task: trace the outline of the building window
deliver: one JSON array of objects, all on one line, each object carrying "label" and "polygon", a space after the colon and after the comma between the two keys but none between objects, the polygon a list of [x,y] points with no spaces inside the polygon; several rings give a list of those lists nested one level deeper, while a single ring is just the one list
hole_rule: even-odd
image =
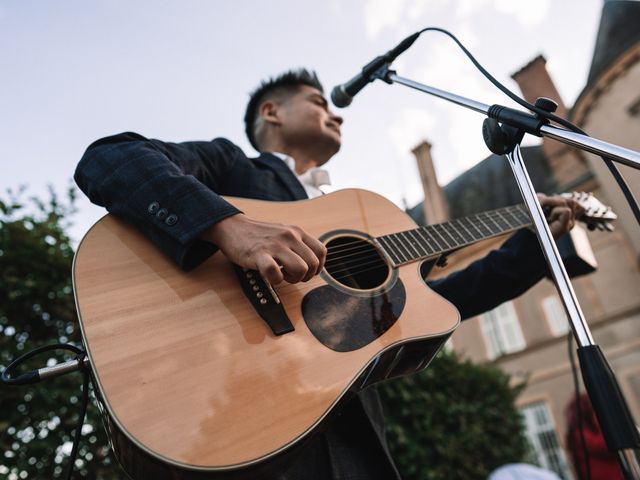
[{"label": "building window", "polygon": [[560,300],[557,296],[547,296],[542,301],[542,308],[552,334],[555,336],[559,336],[568,333],[569,329],[569,323],[563,306]]},{"label": "building window", "polygon": [[525,342],[517,315],[514,306],[512,302],[507,302],[484,314],[481,318],[481,326],[484,337],[489,359],[494,359],[501,355],[521,350],[525,348]]},{"label": "building window", "polygon": [[539,466],[553,471],[563,478],[568,479],[572,478],[563,450],[560,448],[554,424],[548,407],[546,402],[537,402],[525,406],[520,409],[525,421],[526,431],[526,435],[532,448],[532,453],[536,462]]}]

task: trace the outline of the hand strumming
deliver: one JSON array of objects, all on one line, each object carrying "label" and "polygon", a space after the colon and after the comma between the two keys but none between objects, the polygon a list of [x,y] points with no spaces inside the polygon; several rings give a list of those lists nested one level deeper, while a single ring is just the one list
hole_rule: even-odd
[{"label": "hand strumming", "polygon": [[242,267],[257,270],[263,278],[274,286],[284,281],[291,283],[310,280],[314,275],[319,274],[324,266],[327,253],[326,246],[297,226],[268,223],[253,220],[242,214],[237,214],[221,221],[212,226],[202,237],[218,246],[230,261]]}]

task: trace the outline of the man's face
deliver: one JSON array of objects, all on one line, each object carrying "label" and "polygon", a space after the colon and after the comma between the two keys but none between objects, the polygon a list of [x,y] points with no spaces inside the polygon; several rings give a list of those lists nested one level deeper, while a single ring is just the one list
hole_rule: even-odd
[{"label": "man's face", "polygon": [[317,158],[319,164],[324,163],[340,149],[341,141],[341,134],[340,127],[343,121],[341,117],[335,114],[329,109],[327,101],[318,89],[305,85],[300,87],[298,91],[287,98],[279,107],[279,115],[281,123],[282,138],[287,145],[305,149],[313,156]]}]

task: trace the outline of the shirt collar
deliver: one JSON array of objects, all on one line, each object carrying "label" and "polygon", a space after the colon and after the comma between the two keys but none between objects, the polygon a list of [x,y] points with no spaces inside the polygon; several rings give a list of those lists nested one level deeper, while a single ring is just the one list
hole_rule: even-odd
[{"label": "shirt collar", "polygon": [[291,156],[278,152],[270,152],[275,156],[283,161],[289,168],[303,185],[306,185],[317,188],[323,185],[329,185],[331,184],[328,170],[317,167],[312,167],[299,176],[295,170],[295,161]]}]

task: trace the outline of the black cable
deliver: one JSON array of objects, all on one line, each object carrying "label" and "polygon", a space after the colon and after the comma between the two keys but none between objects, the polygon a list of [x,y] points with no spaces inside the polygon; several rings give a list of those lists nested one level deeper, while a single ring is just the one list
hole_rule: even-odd
[{"label": "black cable", "polygon": [[31,371],[13,378],[9,375],[13,370],[27,360],[43,352],[55,350],[68,350],[73,352],[80,356],[84,356],[84,351],[76,346],[69,344],[52,344],[38,347],[19,357],[9,364],[5,369],[0,376],[0,383],[7,385],[23,385],[37,383],[41,380],[37,370]]},{"label": "black cable", "polygon": [[[580,395],[580,389],[575,359],[573,353],[573,335],[571,331],[567,334],[567,345],[571,368],[574,387],[576,407],[576,413],[578,421],[578,428],[584,457],[586,473],[586,480],[591,480],[590,458],[584,434],[584,425]],[[579,461],[576,451],[577,446],[575,444],[572,437],[572,432],[569,432],[571,437],[568,439],[571,443],[572,452],[575,460]],[[582,473],[581,466],[576,463],[576,470],[581,469],[577,472],[580,476]]]},{"label": "black cable", "polygon": [[33,384],[41,381],[38,371],[34,370],[13,378],[11,376],[12,371],[29,359],[43,352],[55,350],[66,350],[71,351],[77,354],[76,358],[83,374],[83,385],[81,411],[79,420],[74,433],[72,450],[70,454],[66,480],[71,480],[72,476],[80,440],[82,428],[86,415],[88,404],[88,394],[90,377],[84,366],[83,362],[86,352],[80,348],[70,344],[52,344],[38,347],[22,355],[9,364],[4,370],[0,376],[0,383],[10,386]]},{"label": "black cable", "polygon": [[[511,91],[491,75],[475,58],[453,34],[444,29],[436,27],[428,27],[419,31],[418,35],[428,31],[434,31],[442,33],[450,37],[468,57],[477,69],[499,89],[510,98],[520,105],[534,112],[540,117],[559,124],[571,131],[587,136],[588,134],[572,123],[565,119],[531,104]],[[624,195],[626,200],[634,215],[639,226],[640,226],[640,208],[633,194],[619,171],[610,158],[606,156],[601,156],[606,165],[619,186]]]},{"label": "black cable", "polygon": [[82,429],[88,406],[88,402],[89,394],[88,395],[90,378],[89,373],[83,370],[83,392],[80,416],[74,434],[72,450],[70,454],[66,480],[71,480],[75,464],[80,438],[82,433]]}]

